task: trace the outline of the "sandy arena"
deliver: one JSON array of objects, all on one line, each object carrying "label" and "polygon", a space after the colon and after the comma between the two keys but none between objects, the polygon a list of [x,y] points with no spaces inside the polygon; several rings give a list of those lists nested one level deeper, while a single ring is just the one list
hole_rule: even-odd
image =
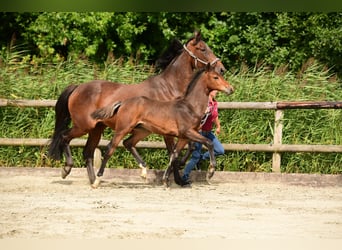
[{"label": "sandy arena", "polygon": [[0,168],[0,194],[1,198],[0,209],[0,238],[5,239],[17,238],[26,239],[90,239],[95,238],[118,239],[289,239],[342,239],[342,176],[251,173],[238,173],[216,172],[210,186],[203,181],[204,172],[194,172],[192,188],[182,188],[173,183],[169,189],[165,189],[160,182],[161,172],[149,171],[146,183],[139,177],[139,170],[122,170],[106,169],[103,181],[98,189],[93,189],[89,186],[85,169],[73,169],[70,175],[64,181],[60,176],[60,169],[50,168]]}]

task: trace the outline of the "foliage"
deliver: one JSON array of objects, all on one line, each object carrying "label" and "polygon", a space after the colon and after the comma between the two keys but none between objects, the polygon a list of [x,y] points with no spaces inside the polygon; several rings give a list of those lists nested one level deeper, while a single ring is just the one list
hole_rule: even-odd
[{"label": "foliage", "polygon": [[341,47],[342,35],[342,13],[303,13],[273,12],[269,13],[219,12],[212,13],[208,12],[181,13],[165,12],[144,13],[128,12],[123,13],[101,12],[43,12],[41,13],[0,13],[0,21],[4,24],[0,28],[0,46],[4,48],[11,44],[25,44],[33,60],[58,62],[69,58],[85,57],[98,62],[104,62],[109,57],[129,59],[137,63],[152,64],[167,45],[170,39],[177,38],[186,41],[194,29],[200,29],[209,45],[228,67],[232,69],[238,69],[243,62],[250,67],[257,67],[262,64],[275,68],[283,66],[294,72],[298,72],[309,59],[313,58],[341,75],[342,71]]}]

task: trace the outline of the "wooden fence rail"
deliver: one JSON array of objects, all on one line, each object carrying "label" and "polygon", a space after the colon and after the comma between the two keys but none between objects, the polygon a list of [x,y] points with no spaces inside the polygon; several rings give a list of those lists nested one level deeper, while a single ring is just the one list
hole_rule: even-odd
[{"label": "wooden fence rail", "polygon": [[[254,110],[275,110],[274,135],[273,144],[231,144],[223,143],[223,146],[226,151],[238,151],[261,152],[273,152],[272,163],[272,172],[280,172],[281,160],[281,152],[306,152],[329,153],[342,153],[342,145],[304,145],[282,144],[282,137],[283,119],[284,115],[283,110],[288,109],[342,109],[342,101],[322,101],[318,102],[306,101],[297,102],[299,101],[287,102],[219,102],[219,109],[231,109]],[[56,100],[16,100],[0,99],[0,107],[12,106],[13,107],[54,107]],[[48,139],[24,138],[0,138],[0,145],[5,146],[47,146],[50,140]],[[144,148],[165,148],[164,142],[150,141],[142,141],[137,144],[137,147]],[[83,139],[75,139],[71,141],[71,146],[84,146],[87,140]],[[104,148],[110,141],[101,139],[99,146]],[[122,143],[118,146],[122,147]]]}]

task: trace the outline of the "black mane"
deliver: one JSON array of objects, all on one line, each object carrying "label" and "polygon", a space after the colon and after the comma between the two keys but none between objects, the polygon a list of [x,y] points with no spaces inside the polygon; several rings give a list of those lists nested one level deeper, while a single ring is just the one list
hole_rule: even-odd
[{"label": "black mane", "polygon": [[183,45],[179,40],[175,39],[171,42],[170,46],[164,51],[164,52],[159,59],[157,59],[156,63],[156,67],[157,71],[161,71],[165,69],[170,63],[173,60],[182,53],[183,49]]}]

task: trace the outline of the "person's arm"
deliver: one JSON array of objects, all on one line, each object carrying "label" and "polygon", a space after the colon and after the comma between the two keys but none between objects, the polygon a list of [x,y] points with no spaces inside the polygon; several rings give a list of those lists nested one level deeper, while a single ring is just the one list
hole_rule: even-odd
[{"label": "person's arm", "polygon": [[218,117],[216,117],[216,120],[215,118],[214,122],[216,129],[216,133],[219,134],[220,134],[220,128],[221,130],[220,122]]}]

